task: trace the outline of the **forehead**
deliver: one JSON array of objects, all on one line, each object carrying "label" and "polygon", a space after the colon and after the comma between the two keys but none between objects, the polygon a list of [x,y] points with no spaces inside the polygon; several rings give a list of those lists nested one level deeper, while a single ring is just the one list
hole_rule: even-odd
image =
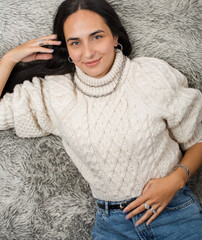
[{"label": "forehead", "polygon": [[82,35],[89,34],[99,29],[99,30],[110,31],[110,30],[104,19],[98,14],[94,12],[87,10],[78,10],[78,11],[69,16],[66,20],[64,24],[64,34],[69,37],[78,36]]}]

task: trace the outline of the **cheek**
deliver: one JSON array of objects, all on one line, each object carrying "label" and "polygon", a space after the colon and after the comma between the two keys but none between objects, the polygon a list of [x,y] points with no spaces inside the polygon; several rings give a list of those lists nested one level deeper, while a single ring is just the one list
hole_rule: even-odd
[{"label": "cheek", "polygon": [[103,45],[99,47],[99,51],[103,53],[104,54],[110,54],[114,52],[114,47],[115,45],[113,41],[109,40],[107,42],[106,40],[104,44],[101,44]]},{"label": "cheek", "polygon": [[82,56],[81,51],[72,50],[68,49],[69,55],[71,59],[75,62],[76,62],[80,61]]}]

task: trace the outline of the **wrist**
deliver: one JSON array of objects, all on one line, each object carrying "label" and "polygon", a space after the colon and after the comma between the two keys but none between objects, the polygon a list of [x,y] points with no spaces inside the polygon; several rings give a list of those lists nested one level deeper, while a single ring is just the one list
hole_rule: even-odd
[{"label": "wrist", "polygon": [[178,167],[169,175],[172,176],[173,179],[175,184],[177,185],[175,186],[179,189],[178,190],[184,187],[186,183],[187,183],[189,179],[187,174],[185,170],[183,168],[179,167]]},{"label": "wrist", "polygon": [[19,62],[14,61],[10,55],[8,51],[2,58],[1,62],[5,63],[5,64],[11,68],[15,68],[13,67]]}]

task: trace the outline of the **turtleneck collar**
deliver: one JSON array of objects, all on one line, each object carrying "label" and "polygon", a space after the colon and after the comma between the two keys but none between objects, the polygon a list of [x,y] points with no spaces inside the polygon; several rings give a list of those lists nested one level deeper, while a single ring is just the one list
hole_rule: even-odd
[{"label": "turtleneck collar", "polygon": [[80,68],[76,67],[76,72],[74,78],[76,86],[82,93],[88,96],[95,97],[100,97],[108,95],[112,93],[117,87],[119,83],[125,63],[125,59],[126,57],[121,53],[123,52],[117,52],[112,67],[108,73],[103,77],[99,78],[94,78],[90,76],[83,72]]}]

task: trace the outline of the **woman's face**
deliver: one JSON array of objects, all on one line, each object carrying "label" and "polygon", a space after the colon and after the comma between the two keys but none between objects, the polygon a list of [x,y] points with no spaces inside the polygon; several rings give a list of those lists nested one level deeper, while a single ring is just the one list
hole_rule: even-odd
[{"label": "woman's face", "polygon": [[67,43],[67,47],[69,55],[76,66],[78,67],[84,72],[90,76],[97,78],[103,77],[111,68],[115,56],[114,47],[117,46],[118,38],[113,36],[110,29],[101,16],[94,12],[87,10],[79,10],[68,17],[64,24],[64,30],[65,38]]}]

